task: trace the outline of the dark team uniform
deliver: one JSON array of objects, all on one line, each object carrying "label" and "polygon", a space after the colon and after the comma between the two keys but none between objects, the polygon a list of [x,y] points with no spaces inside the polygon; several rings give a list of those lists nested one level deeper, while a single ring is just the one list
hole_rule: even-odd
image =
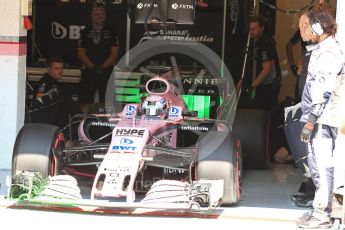
[{"label": "dark team uniform", "polygon": [[35,122],[52,124],[58,126],[62,128],[67,124],[69,120],[69,116],[76,114],[80,112],[76,104],[72,100],[70,96],[63,91],[60,85],[57,80],[53,78],[46,73],[38,82],[34,90],[33,95],[34,99],[32,99],[30,117],[31,115],[31,122]]},{"label": "dark team uniform", "polygon": [[[92,30],[91,27],[84,29],[82,32],[80,40],[78,42],[78,48],[85,48],[87,55],[93,63],[97,66],[102,65],[111,53],[111,47],[119,47],[118,35],[107,26],[105,24],[104,27],[101,31]],[[80,88],[79,98],[79,102],[84,103],[93,103],[94,96],[96,89],[98,89],[99,97],[99,102],[104,102],[105,98],[106,86],[112,70],[112,67],[105,69],[101,69],[97,68],[93,69],[87,69],[82,70]]]},{"label": "dark team uniform", "polygon": [[34,90],[33,94],[34,98],[39,98],[43,96],[49,91],[56,89],[56,91],[60,91],[60,87],[58,81],[55,79],[49,76],[48,73],[45,73],[43,77],[38,81],[37,86]]},{"label": "dark team uniform", "polygon": [[259,109],[269,110],[273,108],[278,102],[277,98],[279,91],[279,84],[281,76],[280,69],[279,61],[276,50],[274,40],[263,34],[259,39],[254,42],[254,56],[256,63],[256,76],[258,76],[262,70],[262,64],[266,62],[272,62],[273,64],[269,74],[265,79],[260,85],[256,87],[256,94],[254,98],[254,106]]}]

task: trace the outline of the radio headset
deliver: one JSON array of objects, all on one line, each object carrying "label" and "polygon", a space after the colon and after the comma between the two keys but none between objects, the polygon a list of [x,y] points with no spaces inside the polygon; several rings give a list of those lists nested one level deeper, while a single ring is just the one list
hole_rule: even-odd
[{"label": "radio headset", "polygon": [[311,20],[311,25],[312,33],[317,36],[321,36],[324,32],[321,22],[316,16],[315,14],[314,16]]}]

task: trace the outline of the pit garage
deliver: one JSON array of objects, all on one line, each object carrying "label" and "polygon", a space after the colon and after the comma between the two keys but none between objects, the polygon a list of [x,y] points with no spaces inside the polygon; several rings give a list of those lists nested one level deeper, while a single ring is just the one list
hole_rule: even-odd
[{"label": "pit garage", "polygon": [[[294,169],[272,164],[272,151],[270,125],[266,112],[250,108],[248,98],[240,98],[250,80],[244,79],[246,54],[248,13],[253,10],[267,13],[275,27],[271,27],[269,32],[281,37],[281,32],[276,31],[283,15],[276,10],[280,3],[273,1],[273,5],[250,1],[205,1],[209,6],[205,8],[192,4],[195,9],[191,15],[174,15],[165,22],[147,30],[145,21],[150,10],[159,14],[163,12],[152,10],[147,2],[147,13],[138,12],[136,2],[106,1],[109,19],[119,35],[120,50],[118,63],[113,73],[113,83],[110,87],[111,94],[117,106],[117,112],[121,114],[120,118],[133,119],[132,114],[125,113],[141,102],[142,98],[157,93],[168,94],[176,81],[181,85],[179,98],[186,103],[188,110],[185,114],[179,103],[173,104],[166,118],[169,124],[168,130],[159,131],[157,135],[153,135],[157,130],[148,125],[139,137],[136,129],[115,129],[117,133],[110,142],[113,150],[124,150],[135,153],[144,146],[133,146],[123,149],[125,144],[142,137],[149,138],[155,147],[145,151],[144,161],[149,162],[144,168],[148,170],[162,165],[163,171],[153,170],[152,175],[164,175],[164,179],[182,175],[190,180],[223,178],[225,182],[225,193],[229,195],[223,197],[224,204],[229,205],[239,204],[255,194],[241,190],[253,191],[245,176],[248,169],[247,177],[263,182],[252,174],[271,173],[266,177],[273,180],[272,173],[279,172],[283,175],[294,180],[291,186],[298,184],[299,173]],[[73,174],[78,178],[92,174],[98,181],[81,180],[84,185],[82,193],[83,199],[103,195],[96,192],[107,181],[103,178],[108,172],[99,172],[97,168],[110,168],[110,166],[100,166],[103,159],[107,159],[101,149],[107,149],[109,142],[102,143],[99,139],[104,135],[104,126],[112,125],[103,120],[106,116],[79,118],[78,122],[98,123],[102,132],[95,139],[89,138],[91,145],[66,147],[62,151],[64,157],[63,166],[58,164],[60,159],[50,150],[57,149],[56,140],[60,141],[60,131],[50,126],[39,126],[45,115],[31,109],[28,102],[34,98],[30,91],[46,71],[45,59],[55,54],[64,57],[65,67],[61,83],[72,96],[73,100],[78,101],[78,86],[80,82],[81,66],[77,56],[76,47],[80,33],[85,26],[89,10],[89,1],[73,1],[23,0],[19,4],[8,0],[0,10],[14,23],[1,22],[0,45],[0,58],[4,70],[3,87],[1,125],[7,134],[1,136],[2,149],[0,153],[1,188],[2,194],[6,194],[8,183],[5,178],[9,175],[15,176],[14,171],[29,170],[40,171],[45,177],[52,173]],[[191,184],[188,197],[189,203],[191,192],[199,206],[219,206],[212,198],[220,195],[194,196],[200,190],[219,190],[217,182],[202,181],[201,183]],[[209,143],[220,138],[227,140],[211,151],[217,152],[231,149],[233,155],[225,158],[221,155],[209,158]],[[136,198],[129,196],[128,187],[133,193],[136,173],[123,176],[127,202]],[[122,167],[134,168],[125,164],[126,159],[118,158],[114,160],[123,165],[113,164],[109,175],[116,172]],[[108,106],[98,103],[98,95],[94,95],[94,115]],[[293,193],[298,189],[289,187],[282,178],[278,178],[278,183],[284,184],[282,193]],[[37,157],[27,158],[26,153],[32,151],[44,156],[40,164],[35,164]],[[166,48],[166,44],[154,43],[150,46],[154,38],[173,41],[170,48]],[[158,89],[150,78],[152,74],[162,76]],[[49,149],[42,152],[37,148],[32,149],[32,143],[40,139],[39,144]],[[282,89],[280,98],[284,99],[291,91],[287,82],[286,88]],[[113,121],[121,126],[128,127],[127,123],[115,116]],[[186,45],[196,41],[204,45],[193,49]],[[339,39],[342,35],[341,14],[338,14],[339,30]],[[203,59],[198,56],[203,49],[211,54]],[[173,77],[164,75],[173,68],[178,69]],[[178,6],[185,10],[189,10],[190,6],[182,1]],[[265,205],[269,205],[269,190],[265,189]],[[136,48],[147,40],[148,48],[141,50]],[[211,173],[207,168],[224,168],[218,173]],[[174,41],[183,43],[183,49],[176,48]],[[343,4],[339,1],[335,3],[338,13]],[[70,128],[66,131],[72,137],[76,129]],[[230,131],[231,135],[219,135],[225,130]],[[177,157],[173,160],[169,158],[174,150]],[[85,170],[78,171],[80,164],[87,166]],[[23,125],[33,122],[27,129],[22,130]],[[298,215],[294,213],[290,219],[284,221],[290,222]],[[139,169],[142,179],[151,173],[142,173]],[[130,132],[130,136],[123,136],[122,132]],[[221,160],[222,164],[214,163],[215,160]],[[202,138],[204,131],[210,134]],[[289,82],[287,75],[282,81]],[[144,59],[138,58],[143,52]],[[168,146],[170,151],[161,149]],[[5,202],[6,207],[13,205]],[[186,149],[180,151],[180,145]],[[230,186],[228,181],[235,182]],[[197,159],[200,164],[193,163]],[[190,142],[195,139],[197,144]]]}]

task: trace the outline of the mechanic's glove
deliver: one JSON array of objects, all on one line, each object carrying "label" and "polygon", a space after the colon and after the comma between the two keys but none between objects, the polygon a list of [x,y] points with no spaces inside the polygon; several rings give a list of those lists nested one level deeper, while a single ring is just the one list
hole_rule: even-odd
[{"label": "mechanic's glove", "polygon": [[290,66],[291,70],[295,76],[298,76],[298,72],[296,71],[298,71],[298,67],[294,64]]},{"label": "mechanic's glove", "polygon": [[302,142],[309,142],[311,138],[312,133],[314,129],[316,121],[318,117],[313,114],[310,114],[308,119],[301,132],[300,137]]}]

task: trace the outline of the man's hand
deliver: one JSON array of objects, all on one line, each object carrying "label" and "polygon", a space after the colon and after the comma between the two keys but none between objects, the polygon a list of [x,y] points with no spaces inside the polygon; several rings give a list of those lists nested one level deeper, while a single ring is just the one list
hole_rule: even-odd
[{"label": "man's hand", "polygon": [[318,118],[318,116],[312,113],[310,113],[306,123],[303,128],[301,132],[300,137],[302,142],[309,142],[311,138],[312,133],[314,129],[314,127]]},{"label": "man's hand", "polygon": [[309,122],[307,122],[304,126],[301,132],[300,137],[302,142],[309,142],[311,137],[311,135],[314,129],[314,124]]}]

